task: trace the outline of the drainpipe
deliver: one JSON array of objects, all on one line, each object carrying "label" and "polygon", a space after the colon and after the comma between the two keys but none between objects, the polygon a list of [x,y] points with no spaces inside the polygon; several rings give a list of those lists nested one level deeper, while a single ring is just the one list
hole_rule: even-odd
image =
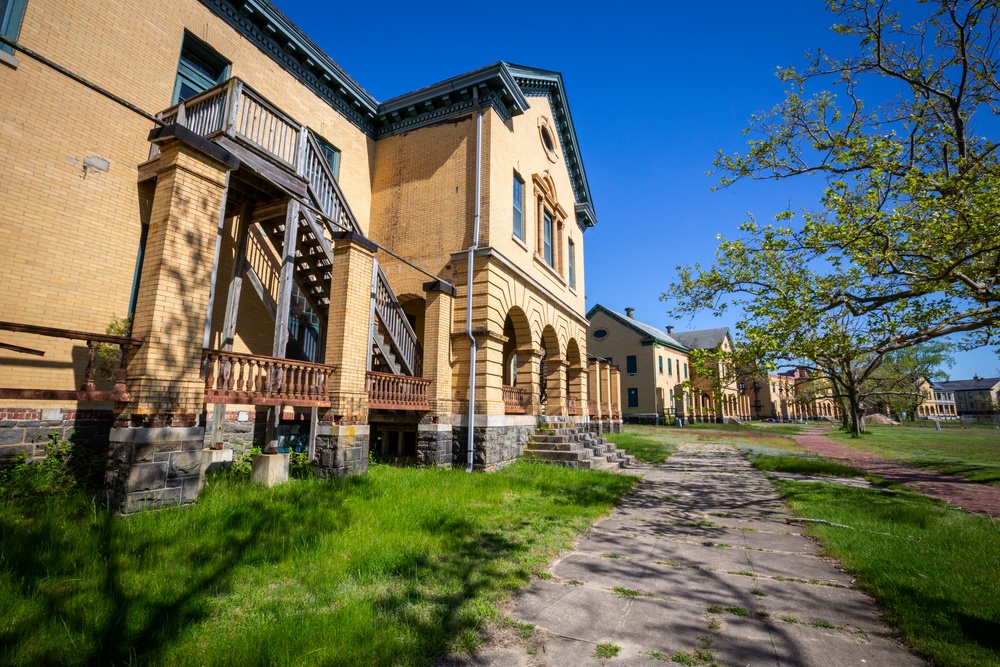
[{"label": "drainpipe", "polygon": [[481,210],[481,170],[482,148],[482,109],[478,100],[478,88],[472,87],[473,101],[477,108],[476,127],[476,151],[474,209],[474,223],[472,243],[468,250],[467,269],[467,288],[466,333],[470,343],[470,362],[467,461],[467,472],[473,472],[474,448],[474,431],[477,343],[472,331],[473,281],[473,269],[474,253],[478,246]]}]

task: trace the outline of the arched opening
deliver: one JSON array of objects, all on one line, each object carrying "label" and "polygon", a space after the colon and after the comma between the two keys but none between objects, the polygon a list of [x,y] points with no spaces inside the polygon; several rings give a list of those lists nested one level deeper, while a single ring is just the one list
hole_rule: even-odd
[{"label": "arched opening", "polygon": [[582,357],[578,342],[571,338],[567,344],[566,359],[566,393],[567,415],[576,416],[582,414],[582,404],[587,393],[585,380],[586,376]]},{"label": "arched opening", "polygon": [[565,362],[564,355],[560,352],[558,337],[552,325],[547,325],[542,331],[540,340],[541,356],[539,363],[539,401],[543,407],[543,413],[547,415],[564,415],[565,391]]},{"label": "arched opening", "polygon": [[525,314],[520,308],[512,307],[504,319],[503,334],[506,339],[503,349],[502,387],[506,414],[524,414],[531,411],[531,400],[533,379],[532,374],[532,359],[535,354],[529,322]]}]

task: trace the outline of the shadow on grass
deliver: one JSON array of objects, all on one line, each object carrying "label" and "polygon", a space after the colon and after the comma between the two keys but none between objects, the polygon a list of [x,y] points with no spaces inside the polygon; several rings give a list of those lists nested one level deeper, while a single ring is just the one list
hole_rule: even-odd
[{"label": "shadow on grass", "polygon": [[207,618],[210,599],[226,593],[233,585],[232,572],[240,565],[266,565],[284,560],[287,545],[309,546],[321,536],[314,521],[298,521],[317,501],[324,501],[323,530],[343,529],[348,518],[332,493],[317,498],[316,487],[283,488],[280,502],[268,502],[254,489],[248,489],[243,505],[213,506],[210,500],[194,508],[173,509],[124,518],[99,508],[95,500],[82,495],[41,497],[0,507],[0,541],[3,556],[0,594],[5,622],[0,633],[0,662],[7,664],[145,664],[154,660],[188,628]]}]

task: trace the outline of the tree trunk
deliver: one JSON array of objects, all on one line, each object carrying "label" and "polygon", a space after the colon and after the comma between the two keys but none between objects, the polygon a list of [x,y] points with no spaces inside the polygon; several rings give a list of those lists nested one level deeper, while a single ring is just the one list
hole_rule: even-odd
[{"label": "tree trunk", "polygon": [[864,414],[860,402],[860,397],[856,388],[852,387],[847,387],[847,397],[850,416],[850,429],[854,438],[860,438],[861,434],[865,432]]}]

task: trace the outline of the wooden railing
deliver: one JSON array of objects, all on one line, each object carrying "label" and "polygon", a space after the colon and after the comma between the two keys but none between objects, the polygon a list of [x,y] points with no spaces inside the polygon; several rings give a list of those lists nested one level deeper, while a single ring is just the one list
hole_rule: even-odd
[{"label": "wooden railing", "polygon": [[579,415],[579,410],[578,406],[577,399],[572,397],[567,397],[567,414],[570,416],[574,416]]},{"label": "wooden railing", "polygon": [[502,394],[505,406],[505,414],[524,414],[527,412],[528,400],[529,395],[527,390],[521,387],[509,386],[504,385],[502,388]]},{"label": "wooden railing", "polygon": [[368,371],[366,375],[366,383],[370,409],[426,410],[430,409],[427,390],[431,380],[426,378],[412,377]]},{"label": "wooden railing", "polygon": [[375,312],[387,332],[390,345],[405,374],[415,376],[421,375],[422,353],[417,338],[392,290],[384,273],[376,260],[375,269],[375,284],[373,290],[375,297]]},{"label": "wooden railing", "polygon": [[600,412],[602,418],[610,418],[611,414],[609,410],[609,404],[602,402],[600,405]]},{"label": "wooden railing", "polygon": [[597,417],[597,403],[594,401],[588,401],[588,412],[591,417]]},{"label": "wooden railing", "polygon": [[329,377],[337,370],[332,366],[265,356],[245,354],[205,349],[203,355],[205,374],[205,400],[209,404],[281,405],[305,407],[324,407],[330,405],[327,389]]},{"label": "wooden railing", "polygon": [[[156,115],[164,124],[177,123],[208,139],[223,135],[242,142],[304,180],[317,207],[332,231],[353,231],[360,232],[360,228],[312,132],[241,80],[234,77],[223,83],[188,99]],[[149,159],[158,156],[159,148],[152,144]]]},{"label": "wooden railing", "polygon": [[[127,388],[127,367],[131,350],[143,346],[143,340],[128,337],[77,331],[7,322],[0,322],[0,330],[50,337],[85,341],[88,349],[88,361],[84,373],[83,382],[79,390],[59,390],[8,388],[0,388],[0,398],[7,399],[48,400],[66,400],[86,402],[128,402],[130,398]],[[103,344],[118,346],[120,363],[114,373],[114,382],[113,389],[109,391],[97,391],[95,383],[95,363],[99,346]],[[44,351],[0,342],[0,348],[35,356],[44,356]]]}]

